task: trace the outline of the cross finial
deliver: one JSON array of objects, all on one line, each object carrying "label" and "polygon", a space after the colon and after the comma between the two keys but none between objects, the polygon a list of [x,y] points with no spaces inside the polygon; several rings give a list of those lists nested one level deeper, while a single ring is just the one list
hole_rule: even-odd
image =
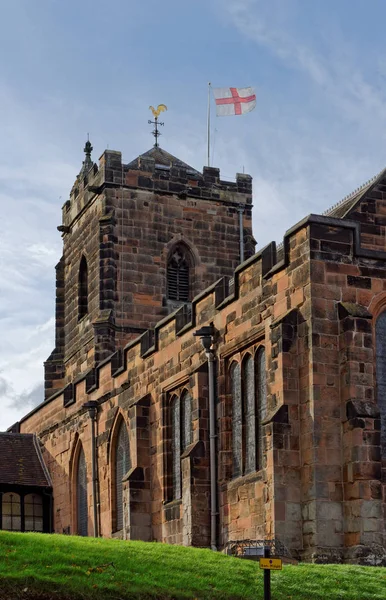
[{"label": "cross finial", "polygon": [[156,110],[153,106],[148,107],[153,113],[155,119],[154,121],[148,120],[148,124],[152,124],[156,125],[152,133],[153,134],[155,138],[155,142],[154,147],[158,147],[158,138],[161,134],[158,129],[158,126],[162,126],[165,124],[162,122],[158,122],[158,118],[161,112],[166,111],[168,107],[164,104],[159,104]]}]

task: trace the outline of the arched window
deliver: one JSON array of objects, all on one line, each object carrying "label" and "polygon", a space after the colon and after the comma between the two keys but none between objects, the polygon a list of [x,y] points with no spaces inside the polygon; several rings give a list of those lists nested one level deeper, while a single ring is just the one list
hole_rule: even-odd
[{"label": "arched window", "polygon": [[88,513],[87,490],[87,469],[84,451],[81,447],[78,459],[76,484],[77,500],[77,533],[81,536],[88,536]]},{"label": "arched window", "polygon": [[88,312],[88,269],[86,257],[82,256],[80,263],[79,269],[78,292],[78,320],[82,319]]},{"label": "arched window", "polygon": [[264,347],[260,347],[257,352],[256,357],[256,368],[257,390],[257,438],[258,442],[257,455],[257,467],[262,469],[263,445],[263,433],[262,420],[266,417],[267,403],[267,392],[266,369],[266,353]]},{"label": "arched window", "polygon": [[382,459],[386,458],[386,311],[381,313],[376,322],[375,333],[376,331],[376,379],[377,401],[381,419],[381,449]]},{"label": "arched window", "polygon": [[170,405],[171,444],[171,461],[172,483],[172,498],[175,499],[181,498],[182,489],[181,466],[181,456],[193,440],[192,419],[192,407],[193,401],[189,392],[185,389],[181,395],[174,395],[171,400]]},{"label": "arched window", "polygon": [[267,393],[266,382],[265,349],[261,346],[254,357],[250,353],[245,357],[241,368],[239,362],[233,362],[230,368],[230,382],[232,401],[232,440],[233,476],[235,477],[252,472],[262,467],[263,435],[262,422],[266,414]]},{"label": "arched window", "polygon": [[190,276],[191,257],[189,251],[183,244],[178,244],[169,255],[167,266],[167,299],[175,301],[188,302],[190,299]]},{"label": "arched window", "polygon": [[30,531],[43,532],[43,508],[42,497],[38,494],[29,494],[25,496],[24,501],[25,527],[24,526],[25,531]]},{"label": "arched window", "polygon": [[123,493],[122,478],[126,475],[130,468],[130,453],[128,432],[125,424],[122,420],[118,433],[116,445],[115,470],[115,485],[116,507],[116,530],[119,531],[123,529]]},{"label": "arched window", "polygon": [[192,398],[188,392],[184,391],[181,397],[181,423],[182,435],[181,439],[182,445],[181,450],[182,454],[188,446],[192,443]]},{"label": "arched window", "polygon": [[21,500],[20,495],[12,492],[8,493],[4,493],[2,497],[2,529],[12,531],[21,531]]},{"label": "arched window", "polygon": [[253,357],[249,354],[243,363],[243,398],[244,402],[243,411],[243,427],[244,433],[243,437],[244,445],[244,472],[248,473],[256,470],[256,412],[255,389],[255,367]]},{"label": "arched window", "polygon": [[171,423],[172,445],[172,471],[173,493],[173,499],[177,499],[181,497],[181,436],[180,417],[181,413],[180,408],[180,398],[177,396],[173,396],[171,403]]},{"label": "arched window", "polygon": [[240,365],[238,362],[234,362],[231,366],[230,370],[232,403],[232,444],[233,466],[233,475],[236,477],[242,474],[243,470],[242,463],[243,439],[242,408],[241,379]]}]

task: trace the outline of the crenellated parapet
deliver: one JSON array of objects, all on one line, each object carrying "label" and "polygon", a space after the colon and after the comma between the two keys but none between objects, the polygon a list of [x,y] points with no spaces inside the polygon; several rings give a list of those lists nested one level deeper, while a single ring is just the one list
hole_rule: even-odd
[{"label": "crenellated parapet", "polygon": [[[22,432],[36,431],[47,448],[55,490],[66,480],[57,464],[69,465],[73,437],[79,435],[87,445],[86,402],[95,401],[98,408],[98,448],[100,465],[108,464],[111,441],[110,431],[118,414],[127,415],[134,462],[123,483],[127,519],[123,536],[204,545],[208,543],[208,480],[207,370],[203,348],[193,333],[198,326],[213,325],[218,381],[219,522],[221,547],[230,539],[277,536],[297,556],[316,561],[371,560],[373,548],[381,548],[385,537],[381,516],[382,505],[379,417],[373,394],[371,315],[371,290],[384,289],[386,253],[378,252],[377,269],[370,270],[375,255],[361,244],[361,226],[356,222],[311,215],[286,232],[279,256],[274,241],[235,269],[232,276],[220,278],[186,304],[78,376],[14,426]],[[259,470],[232,478],[232,403],[229,374],[230,365],[255,355],[264,346],[266,355],[267,395],[260,425],[261,430]],[[182,498],[178,502],[170,499],[170,398],[189,390],[193,399],[193,440],[181,457]],[[109,482],[107,466],[101,472],[102,534],[110,535],[108,511]],[[70,518],[65,505],[57,519],[58,527],[68,527]],[[152,520],[147,517],[151,502]]]},{"label": "crenellated parapet", "polygon": [[154,150],[153,155],[147,153],[126,164],[122,163],[122,152],[107,149],[99,159],[99,166],[95,163],[90,164],[87,169],[82,169],[73,186],[69,200],[64,203],[62,210],[63,222],[59,229],[66,234],[66,230],[96,195],[102,193],[104,189],[117,187],[150,191],[156,194],[176,194],[181,201],[188,197],[221,202],[234,207],[241,207],[250,212],[252,208],[252,177],[247,174],[236,173],[235,182],[222,180],[220,176],[220,169],[213,167],[204,167],[202,173],[186,164],[159,148]]},{"label": "crenellated parapet", "polygon": [[[113,380],[129,368],[128,355],[135,356],[143,360],[166,348],[170,343],[190,332],[195,328],[214,320],[225,307],[240,300],[261,284],[262,280],[269,282],[299,257],[291,246],[291,242],[299,231],[310,229],[312,235],[327,239],[321,242],[324,252],[310,249],[309,254],[315,259],[332,260],[336,263],[344,262],[344,256],[348,255],[362,259],[377,257],[381,260],[386,260],[386,252],[378,252],[361,247],[360,238],[360,224],[354,221],[343,221],[338,219],[311,214],[285,233],[278,258],[276,243],[272,242],[236,268],[233,277],[222,277],[191,300],[193,301],[182,306],[158,322],[155,327],[146,331],[96,365],[92,370],[80,375],[72,386],[66,388],[66,406],[75,400],[75,386],[81,381],[86,380],[86,391],[94,392],[98,387],[100,369],[106,369],[106,365],[110,365],[110,373]],[[286,301],[281,308],[291,310],[290,304]],[[297,279],[298,283],[305,283],[309,273],[303,275],[303,282]],[[59,389],[52,397],[57,397],[63,392]],[[73,390],[73,398],[69,397],[69,389]],[[271,293],[274,297],[276,283]],[[101,318],[101,326],[106,322]],[[345,253],[341,252],[344,244]],[[333,237],[336,241],[332,242]]]}]

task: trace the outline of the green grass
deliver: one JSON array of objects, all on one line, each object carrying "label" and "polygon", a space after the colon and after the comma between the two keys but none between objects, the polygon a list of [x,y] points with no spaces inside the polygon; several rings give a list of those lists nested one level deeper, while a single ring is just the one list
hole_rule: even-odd
[{"label": "green grass", "polygon": [[[0,600],[46,600],[127,599],[161,599],[165,600],[189,598],[234,600],[263,598],[263,573],[255,562],[242,560],[205,550],[172,546],[162,544],[35,534],[19,534],[0,532]],[[302,564],[285,566],[282,572],[272,572],[272,600],[386,600],[386,568]]]}]

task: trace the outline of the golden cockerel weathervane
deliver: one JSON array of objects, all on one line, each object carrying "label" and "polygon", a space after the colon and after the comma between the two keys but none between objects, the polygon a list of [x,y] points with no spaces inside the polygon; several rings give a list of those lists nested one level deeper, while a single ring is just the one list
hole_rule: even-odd
[{"label": "golden cockerel weathervane", "polygon": [[158,147],[158,137],[161,135],[158,129],[158,126],[162,126],[165,124],[162,122],[158,122],[158,118],[161,112],[166,111],[167,111],[167,106],[164,104],[159,104],[156,110],[153,106],[148,107],[152,112],[155,119],[154,121],[148,120],[148,124],[154,124],[155,128],[152,132],[155,138],[155,142],[154,147]]}]

